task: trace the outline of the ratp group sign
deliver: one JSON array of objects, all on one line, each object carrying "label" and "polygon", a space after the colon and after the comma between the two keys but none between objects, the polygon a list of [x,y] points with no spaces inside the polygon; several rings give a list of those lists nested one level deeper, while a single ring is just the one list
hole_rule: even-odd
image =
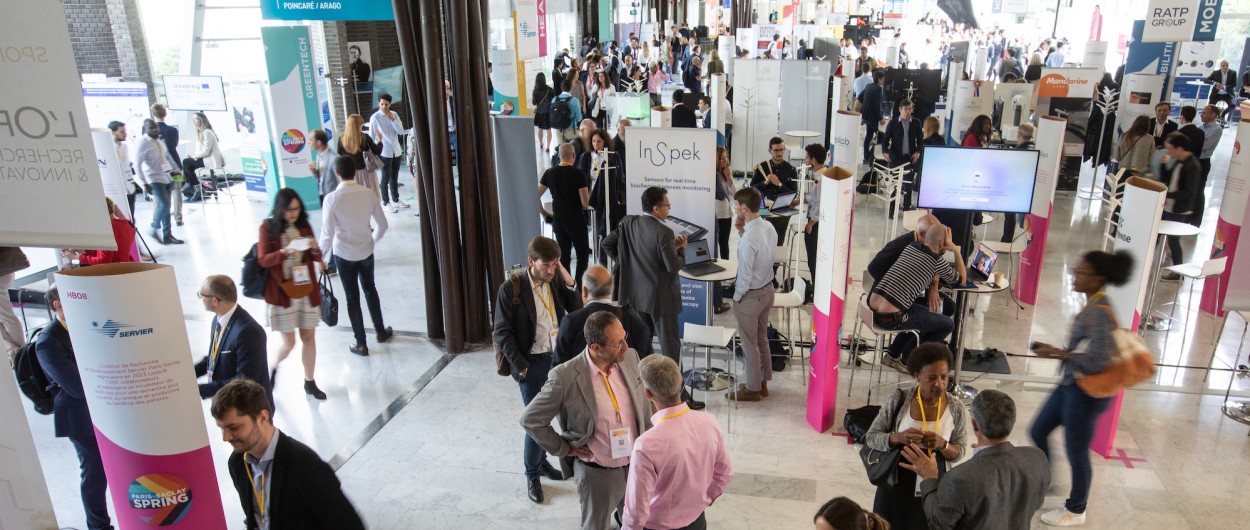
[{"label": "ratp group sign", "polygon": [[1223,0],[1150,0],[1147,11],[1143,36],[1143,42],[1169,42],[1214,41]]}]

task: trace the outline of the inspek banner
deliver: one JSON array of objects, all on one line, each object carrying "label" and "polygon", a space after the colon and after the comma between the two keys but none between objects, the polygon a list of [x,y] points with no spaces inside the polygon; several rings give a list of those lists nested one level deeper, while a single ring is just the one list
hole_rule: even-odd
[{"label": "inspek banner", "polygon": [[1144,42],[1167,42],[1214,41],[1223,0],[1150,0],[1147,11],[1143,36]]},{"label": "inspek banner", "polygon": [[[671,212],[665,223],[678,235],[686,235],[690,241],[708,239],[710,248],[715,248],[715,210],[711,207],[715,200],[716,131],[711,129],[628,127],[625,166],[629,168],[626,178],[626,210],[629,215],[642,215],[641,197],[644,190],[653,186],[666,188]],[[706,325],[709,303],[708,284],[682,278],[680,282],[682,306],[679,322]]]},{"label": "inspek banner", "polygon": [[167,265],[130,263],[100,265],[70,270],[56,274],[66,319],[103,463],[119,529],[130,530],[157,527],[179,529],[227,528],[222,501],[191,357],[186,354],[190,349],[173,268]]}]

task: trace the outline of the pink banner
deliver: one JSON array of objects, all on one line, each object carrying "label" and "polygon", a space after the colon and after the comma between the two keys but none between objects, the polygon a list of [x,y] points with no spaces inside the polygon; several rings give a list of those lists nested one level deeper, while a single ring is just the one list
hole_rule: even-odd
[{"label": "pink banner", "polygon": [[1218,277],[1206,278],[1200,306],[1201,311],[1218,316],[1223,316],[1230,284],[1235,266],[1239,235],[1246,222],[1245,214],[1250,205],[1250,152],[1242,153],[1242,146],[1250,141],[1250,118],[1243,117],[1240,128],[1238,126],[1221,199],[1221,204],[1216,231],[1211,252],[1211,258],[1227,257],[1225,271]]},{"label": "pink banner", "polygon": [[1013,287],[1016,297],[1023,303],[1035,305],[1040,286],[1041,274],[1048,234],[1049,212],[1046,218],[1031,214],[1026,215],[1023,225],[1026,235],[1026,246],[1020,255],[1019,276]]},{"label": "pink banner", "polygon": [[[849,281],[848,269],[850,254],[850,240],[853,221],[853,173],[840,165],[822,170],[817,178],[820,186],[818,237],[813,289],[814,297],[812,329],[814,340],[810,361],[806,415],[809,425],[819,432],[827,432],[836,422],[837,397],[840,357],[840,340]],[[856,124],[848,117],[839,116],[843,122],[842,134],[847,133],[846,128]]]},{"label": "pink banner", "polygon": [[[220,493],[210,447],[206,446],[187,453],[168,455],[146,455],[126,450],[114,443],[96,428],[96,438],[100,449],[109,488],[118,519],[116,524],[120,528],[163,527],[178,524],[180,528],[219,528],[224,526],[225,516],[221,503],[214,498]],[[205,497],[196,505],[197,494]]]},{"label": "pink banner", "polygon": [[834,425],[840,364],[841,360],[839,340],[845,301],[830,293],[829,305],[832,316],[819,310],[814,311],[813,331],[815,338],[809,361],[807,408],[806,415],[809,425],[820,432],[825,432]]},{"label": "pink banner", "polygon": [[1223,274],[1205,279],[1200,306],[1201,311],[1223,317],[1225,313],[1222,306],[1229,287],[1230,276],[1233,269],[1231,265],[1235,260],[1238,239],[1241,227],[1226,221],[1220,217],[1217,224],[1211,255],[1212,259],[1223,257],[1227,257],[1226,267]]},{"label": "pink banner", "polygon": [[547,19],[546,0],[537,0],[538,24],[539,57],[547,57]]}]

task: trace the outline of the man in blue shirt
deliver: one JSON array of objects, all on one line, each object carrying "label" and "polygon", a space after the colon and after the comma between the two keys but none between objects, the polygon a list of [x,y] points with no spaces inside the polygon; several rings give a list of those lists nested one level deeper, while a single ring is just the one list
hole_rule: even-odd
[{"label": "man in blue shirt", "polygon": [[757,401],[769,395],[767,383],[772,374],[767,333],[769,309],[773,306],[775,294],[773,286],[773,257],[777,243],[777,233],[773,226],[760,217],[759,210],[762,197],[757,188],[745,187],[734,194],[735,218],[740,237],[737,254],[738,268],[734,298],[735,303],[734,312],[742,342],[746,382],[729,395],[729,399],[740,401]]}]

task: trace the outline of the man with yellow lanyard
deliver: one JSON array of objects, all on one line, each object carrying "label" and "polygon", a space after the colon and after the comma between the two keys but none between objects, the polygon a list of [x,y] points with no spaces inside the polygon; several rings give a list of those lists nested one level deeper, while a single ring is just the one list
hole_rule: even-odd
[{"label": "man with yellow lanyard", "polygon": [[732,477],[732,468],[723,435],[714,416],[690,409],[681,399],[682,375],[676,363],[664,356],[649,356],[641,361],[639,367],[646,397],[657,412],[650,418],[655,427],[638,437],[631,455],[622,528],[628,530],[656,528],[701,530],[707,527],[704,511],[721,495]]},{"label": "man with yellow lanyard", "polygon": [[343,493],[335,473],[311,448],[277,430],[272,421],[272,409],[263,387],[249,379],[240,378],[227,383],[214,395],[210,410],[226,442],[230,443],[234,451],[228,462],[228,469],[241,503],[249,530],[364,530],[364,524],[350,502]]},{"label": "man with yellow lanyard", "polygon": [[[637,352],[628,346],[626,333],[618,318],[609,311],[601,311],[590,316],[583,329],[588,347],[584,353],[552,369],[547,384],[526,408],[520,423],[533,440],[546,451],[560,457],[575,456],[574,471],[581,507],[580,529],[599,530],[611,527],[613,512],[623,513],[626,486],[634,441],[651,427],[650,412],[640,378]],[[558,414],[561,430],[558,434],[550,423]]]},{"label": "man with yellow lanyard", "polygon": [[265,329],[244,309],[237,304],[238,291],[235,282],[227,275],[210,275],[196,293],[206,309],[215,315],[210,329],[209,353],[195,365],[196,377],[207,376],[208,380],[199,384],[200,396],[205,399],[211,398],[223,386],[231,380],[241,377],[252,379],[264,387],[270,403],[274,404],[267,360],[267,337]]}]

